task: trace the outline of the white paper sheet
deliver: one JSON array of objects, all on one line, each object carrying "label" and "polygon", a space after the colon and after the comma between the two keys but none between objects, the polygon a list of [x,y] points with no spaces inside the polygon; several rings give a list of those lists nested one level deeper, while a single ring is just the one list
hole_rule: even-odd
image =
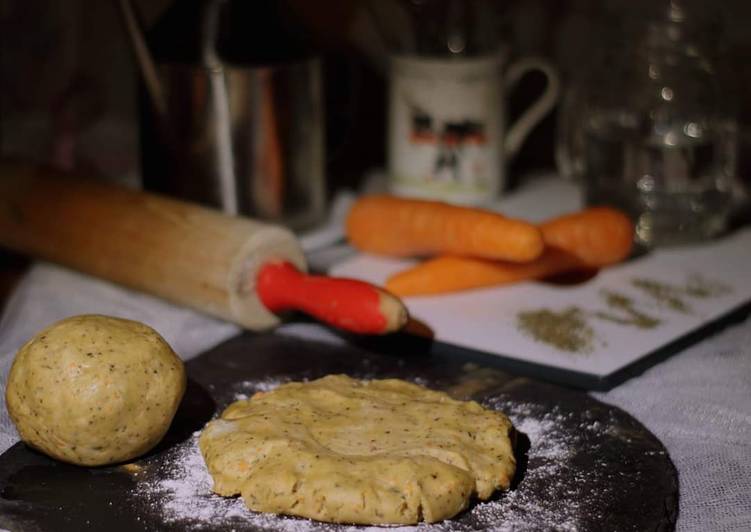
[{"label": "white paper sheet", "polygon": [[[537,282],[526,282],[508,286],[467,291],[448,295],[404,298],[411,315],[431,326],[437,340],[450,344],[547,366],[603,377],[611,374],[732,311],[751,300],[751,228],[708,244],[660,250],[605,270],[586,282],[573,286],[558,286]],[[545,309],[558,313],[575,306],[593,333],[588,347],[572,352],[535,339],[519,327],[520,313]],[[411,265],[409,261],[388,259],[360,254],[335,266],[330,270],[333,275],[357,278],[383,285],[388,275]],[[608,304],[607,293],[625,296],[639,312],[660,322],[652,328],[636,327],[632,313]],[[672,306],[665,296],[659,296],[638,286],[640,279],[676,288],[669,295],[678,299]],[[709,294],[697,294],[686,290],[691,286],[708,289]]]}]

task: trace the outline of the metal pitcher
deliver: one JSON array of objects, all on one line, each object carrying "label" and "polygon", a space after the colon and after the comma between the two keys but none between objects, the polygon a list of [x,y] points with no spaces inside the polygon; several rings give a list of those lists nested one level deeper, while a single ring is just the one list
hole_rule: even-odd
[{"label": "metal pitcher", "polygon": [[230,214],[240,214],[283,224],[295,230],[302,230],[322,220],[325,208],[324,147],[324,126],[321,66],[317,58],[309,57],[294,61],[247,65],[226,61],[218,54],[216,45],[220,28],[219,19],[227,2],[220,0],[203,1],[198,36],[199,59],[193,63],[177,62],[156,57],[151,53],[131,0],[118,0],[123,17],[142,76],[141,129],[142,174],[144,188],[218,208]]}]

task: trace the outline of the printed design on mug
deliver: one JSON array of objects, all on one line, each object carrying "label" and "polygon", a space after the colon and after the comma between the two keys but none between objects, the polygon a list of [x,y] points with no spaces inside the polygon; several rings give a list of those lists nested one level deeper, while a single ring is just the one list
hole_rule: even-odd
[{"label": "printed design on mug", "polygon": [[411,111],[411,129],[408,141],[417,149],[424,145],[434,153],[432,165],[422,177],[427,181],[437,181],[461,183],[472,185],[477,185],[487,171],[487,164],[483,155],[488,143],[484,122],[468,118],[463,120],[441,120],[414,106]]},{"label": "printed design on mug", "polygon": [[391,79],[389,135],[389,171],[392,191],[398,194],[473,204],[489,201],[497,192],[501,178],[500,158],[501,91],[498,64],[495,60],[449,61],[425,61],[412,59],[398,62]]}]

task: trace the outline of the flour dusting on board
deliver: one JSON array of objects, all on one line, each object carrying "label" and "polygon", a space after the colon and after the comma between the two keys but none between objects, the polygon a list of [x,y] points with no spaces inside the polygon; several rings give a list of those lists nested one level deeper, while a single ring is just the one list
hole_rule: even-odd
[{"label": "flour dusting on board", "polygon": [[[385,530],[389,532],[427,531],[446,532],[484,529],[501,531],[510,530],[575,530],[579,528],[579,516],[598,512],[598,497],[588,497],[587,485],[598,476],[606,475],[607,463],[584,473],[569,474],[574,470],[571,463],[583,441],[582,436],[607,429],[599,423],[581,425],[577,432],[560,428],[567,424],[561,422],[567,414],[556,411],[542,411],[539,405],[517,403],[501,399],[485,401],[486,406],[506,412],[519,432],[519,446],[527,452],[518,460],[522,474],[518,484],[510,491],[496,494],[491,501],[473,503],[470,509],[454,519],[431,525],[389,527],[334,525],[302,519],[250,512],[240,497],[226,498],[211,493],[212,482],[198,448],[198,432],[146,467],[143,473],[137,476],[136,496],[145,500],[161,521],[184,530],[274,530],[302,532],[349,532]],[[285,381],[264,382],[244,382],[235,394],[237,398],[269,389]]]}]

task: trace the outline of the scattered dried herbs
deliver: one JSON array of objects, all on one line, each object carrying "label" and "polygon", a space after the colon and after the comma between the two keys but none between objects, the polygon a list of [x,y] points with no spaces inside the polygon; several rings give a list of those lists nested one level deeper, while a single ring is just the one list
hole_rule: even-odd
[{"label": "scattered dried herbs", "polygon": [[715,281],[711,281],[706,279],[700,275],[694,274],[688,278],[685,288],[686,294],[690,296],[702,299],[721,296],[731,293],[732,289],[727,285]]},{"label": "scattered dried herbs", "polygon": [[725,295],[731,291],[729,287],[721,283],[710,281],[698,274],[694,274],[688,278],[684,285],[675,285],[644,278],[635,278],[631,280],[631,285],[647,294],[659,304],[681,313],[689,314],[693,311],[685,297],[703,299]]},{"label": "scattered dried herbs", "polygon": [[575,353],[587,353],[592,351],[594,332],[587,322],[584,312],[578,307],[572,306],[558,312],[548,309],[543,309],[520,312],[517,316],[517,325],[520,331],[530,336],[537,341],[549,344],[563,351]]},{"label": "scattered dried herbs", "polygon": [[685,314],[693,313],[691,307],[681,296],[685,296],[685,291],[683,288],[653,280],[644,278],[635,278],[631,280],[631,285],[642,291],[662,305],[674,311]]},{"label": "scattered dried herbs", "polygon": [[625,312],[626,316],[615,314],[612,312],[596,311],[594,315],[598,318],[620,324],[634,326],[643,329],[650,329],[654,328],[660,324],[661,320],[645,313],[637,309],[634,301],[626,295],[618,292],[608,290],[604,290],[600,293],[604,298],[607,305],[612,309],[619,311]]},{"label": "scattered dried herbs", "polygon": [[[639,302],[621,292],[610,290],[602,290],[600,294],[609,310],[588,312],[576,306],[571,306],[559,312],[548,309],[523,311],[517,314],[517,326],[520,331],[540,342],[546,343],[564,351],[575,353],[587,353],[592,351],[595,335],[593,328],[589,325],[588,318],[595,318],[641,329],[653,329],[664,321],[645,312],[639,306]],[[706,279],[700,275],[694,274],[682,285],[670,284],[647,278],[632,278],[630,284],[661,306],[683,314],[692,314],[692,308],[687,299],[704,299],[724,295],[733,291],[727,285]]]}]

